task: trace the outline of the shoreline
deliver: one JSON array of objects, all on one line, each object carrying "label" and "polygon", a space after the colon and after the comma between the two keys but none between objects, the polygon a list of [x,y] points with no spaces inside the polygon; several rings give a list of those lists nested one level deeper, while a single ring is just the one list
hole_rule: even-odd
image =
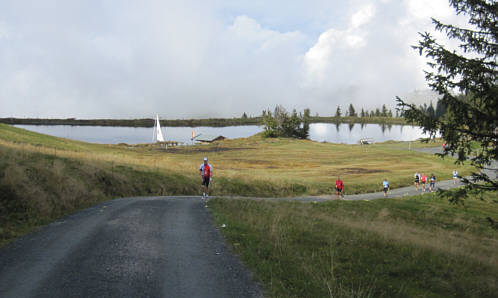
[{"label": "shoreline", "polygon": [[[12,125],[40,125],[53,126],[57,125],[80,126],[105,126],[120,127],[154,127],[154,119],[150,118],[136,119],[79,119],[73,118],[59,119],[55,118],[51,119],[47,118],[19,118],[9,117],[7,118],[0,118],[0,123]],[[198,127],[202,126],[213,127],[243,126],[248,125],[261,125],[262,121],[262,117],[249,117],[247,118],[220,118],[198,119],[173,119],[175,120],[165,119],[159,121],[162,126],[173,127]],[[310,123],[357,124],[403,125],[412,125],[403,118],[377,117],[315,117],[310,117]]]}]

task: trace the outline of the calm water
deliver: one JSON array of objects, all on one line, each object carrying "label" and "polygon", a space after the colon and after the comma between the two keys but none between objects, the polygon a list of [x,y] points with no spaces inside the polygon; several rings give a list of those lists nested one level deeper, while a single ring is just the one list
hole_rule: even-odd
[{"label": "calm water", "polygon": [[[322,142],[342,143],[351,144],[357,143],[362,138],[372,138],[376,142],[383,142],[388,140],[409,141],[417,139],[423,136],[421,129],[417,127],[396,125],[388,126],[384,126],[376,124],[356,124],[352,125],[348,124],[340,124],[316,123],[310,125],[310,139]],[[141,143],[151,143],[153,135],[153,128],[112,127],[90,126],[67,126],[63,125],[57,126],[15,125],[17,127],[54,136],[95,143],[115,144],[120,143],[136,144]],[[249,137],[263,130],[262,126],[230,126],[228,127],[164,127],[162,128],[165,139],[178,142],[191,143],[192,130],[197,134],[216,136],[221,135],[231,139],[234,138]]]}]

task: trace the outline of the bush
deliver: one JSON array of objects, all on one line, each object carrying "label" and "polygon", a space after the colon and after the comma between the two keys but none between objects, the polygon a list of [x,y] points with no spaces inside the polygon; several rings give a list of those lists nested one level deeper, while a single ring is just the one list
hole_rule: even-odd
[{"label": "bush", "polygon": [[310,109],[305,109],[303,113],[299,113],[294,109],[291,116],[282,105],[276,105],[273,115],[269,110],[264,113],[263,121],[264,129],[263,135],[266,137],[288,137],[304,139],[308,138],[309,133],[310,113]]}]

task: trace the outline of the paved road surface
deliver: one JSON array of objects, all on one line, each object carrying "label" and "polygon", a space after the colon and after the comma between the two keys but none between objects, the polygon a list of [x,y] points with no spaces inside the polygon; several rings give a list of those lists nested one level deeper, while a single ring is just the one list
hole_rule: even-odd
[{"label": "paved road surface", "polygon": [[227,248],[220,233],[216,228],[200,197],[153,197],[118,199],[92,207],[49,225],[23,238],[0,250],[0,297],[207,297],[261,297],[262,293],[250,274]]}]

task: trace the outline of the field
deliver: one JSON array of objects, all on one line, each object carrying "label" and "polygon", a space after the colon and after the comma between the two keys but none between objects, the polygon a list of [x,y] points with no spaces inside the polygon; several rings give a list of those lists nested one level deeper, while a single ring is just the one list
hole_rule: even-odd
[{"label": "field", "polygon": [[384,199],[372,201],[334,201],[323,203],[278,202],[224,199],[220,198],[208,202],[218,226],[226,225],[222,232],[242,259],[248,265],[265,288],[269,297],[496,297],[498,290],[498,225],[492,227],[486,217],[496,218],[498,211],[498,197],[496,193],[487,193],[482,200],[475,198],[466,201],[465,206],[452,205],[435,194],[399,199]]},{"label": "field", "polygon": [[[150,171],[161,173],[174,173],[193,179],[198,176],[198,169],[203,157],[207,156],[214,167],[213,194],[224,195],[269,196],[315,195],[330,194],[333,190],[333,184],[337,176],[341,176],[346,186],[345,190],[346,194],[371,192],[380,190],[382,180],[387,177],[394,188],[411,184],[413,175],[417,171],[435,174],[439,180],[450,179],[452,170],[456,167],[461,175],[465,175],[471,172],[471,166],[455,166],[450,158],[443,160],[435,156],[408,150],[408,142],[391,142],[366,146],[322,143],[305,140],[277,139],[265,139],[258,135],[244,139],[227,140],[210,145],[181,147],[165,149],[156,145],[101,145],[72,141],[39,134],[0,124],[0,146],[27,152],[35,152],[55,156],[93,162],[103,162],[130,166],[137,170]],[[411,147],[435,146],[439,144],[427,144],[413,143]]]},{"label": "field", "polygon": [[[207,155],[214,167],[214,176],[211,195],[230,195],[276,197],[331,194],[335,179],[339,174],[346,183],[346,193],[359,193],[379,190],[383,177],[389,178],[393,187],[409,185],[416,170],[436,173],[439,179],[449,179],[452,169],[456,167],[450,159],[443,160],[426,154],[407,150],[407,143],[393,142],[368,146],[327,144],[303,140],[277,139],[265,139],[258,135],[245,139],[229,140],[210,145],[170,148],[166,149],[157,145],[104,145],[87,143],[58,138],[0,124],[0,245],[55,219],[100,201],[119,197],[149,195],[197,195],[200,191],[198,169],[203,157]],[[458,166],[459,172],[464,175],[471,171],[470,166]],[[430,144],[414,143],[412,147],[434,146]]]},{"label": "field", "polygon": [[[353,202],[333,201],[323,203],[277,202],[218,198],[208,203],[218,225],[227,224],[224,235],[263,284],[269,297],[332,297],[415,296],[431,297],[444,296],[465,296],[492,297],[498,290],[496,278],[498,274],[498,241],[496,231],[485,218],[495,219],[498,212],[496,193],[487,193],[482,200],[474,198],[465,201],[465,206],[455,206],[434,194],[411,198]],[[440,180],[449,179],[454,167],[464,176],[474,170],[468,165],[455,166],[453,161],[410,150],[406,142],[390,142],[365,146],[321,143],[303,140],[265,139],[258,135],[245,139],[229,140],[210,145],[168,148],[157,145],[103,145],[78,142],[39,134],[0,124],[0,246],[49,222],[100,201],[127,196],[198,194],[200,190],[198,168],[204,156],[208,156],[214,167],[213,194],[270,197],[331,194],[335,177],[340,175],[346,183],[346,194],[379,191],[381,180],[387,177],[393,187],[411,185],[414,171],[436,174]],[[439,145],[412,142],[411,149]]]}]

